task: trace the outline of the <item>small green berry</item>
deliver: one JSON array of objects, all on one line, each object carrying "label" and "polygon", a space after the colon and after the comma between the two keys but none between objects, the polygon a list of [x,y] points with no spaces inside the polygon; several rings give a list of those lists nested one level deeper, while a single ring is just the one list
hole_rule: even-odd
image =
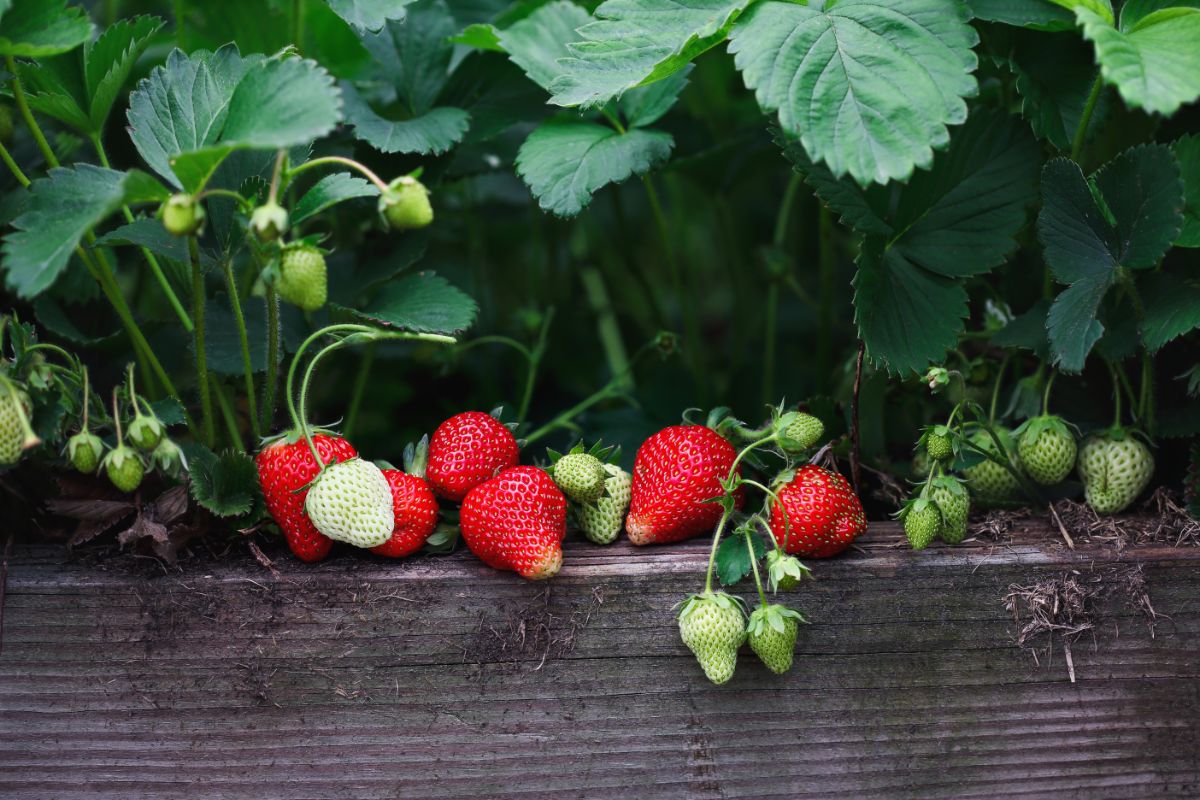
[{"label": "small green berry", "polygon": [[287,211],[277,203],[271,202],[258,207],[252,212],[249,224],[250,229],[259,241],[265,244],[275,241],[288,230],[289,218]]},{"label": "small green berry", "polygon": [[294,243],[285,247],[280,258],[279,275],[276,285],[281,299],[306,311],[314,311],[324,306],[327,298],[327,270],[324,256],[318,248],[312,245],[303,243]]},{"label": "small green berry", "polygon": [[81,473],[90,474],[94,473],[99,466],[104,450],[104,445],[101,439],[87,431],[81,431],[70,438],[67,445],[68,459],[72,466]]},{"label": "small green berry", "polygon": [[378,205],[379,211],[384,220],[393,230],[402,231],[424,228],[433,222],[434,214],[429,199],[429,192],[421,182],[410,176],[402,176],[391,182],[386,191],[381,194]]},{"label": "small green berry", "polygon": [[907,539],[914,550],[923,550],[937,537],[942,526],[942,516],[937,506],[933,503],[926,500],[918,499],[908,510],[904,517],[904,527]]},{"label": "small green berry", "polygon": [[780,441],[780,445],[785,452],[794,453],[802,452],[816,445],[824,435],[824,425],[819,418],[805,412],[793,412],[781,418],[781,422],[785,423]]},{"label": "small green berry", "polygon": [[947,433],[943,433],[939,431],[931,431],[926,438],[926,448],[929,458],[938,462],[944,462],[950,460],[953,455],[953,447],[951,438]]},{"label": "small green berry", "polygon": [[566,496],[578,503],[585,504],[595,503],[604,493],[605,483],[608,476],[601,461],[594,456],[587,453],[568,453],[554,463],[552,478]]},{"label": "small green berry", "polygon": [[145,468],[140,455],[134,449],[122,444],[108,453],[103,460],[103,465],[110,482],[118,489],[123,492],[131,492],[137,489],[140,485],[144,476]]},{"label": "small green berry", "polygon": [[140,450],[148,452],[154,450],[162,439],[165,432],[161,422],[155,416],[138,414],[128,427],[126,433],[128,440],[134,444]]},{"label": "small green berry", "polygon": [[153,466],[162,473],[172,478],[179,479],[187,469],[187,462],[183,451],[169,438],[164,436],[150,456]]},{"label": "small green berry", "polygon": [[160,219],[169,233],[178,236],[188,236],[198,233],[204,225],[205,213],[203,208],[190,194],[176,193],[169,198],[161,206],[159,212]]}]

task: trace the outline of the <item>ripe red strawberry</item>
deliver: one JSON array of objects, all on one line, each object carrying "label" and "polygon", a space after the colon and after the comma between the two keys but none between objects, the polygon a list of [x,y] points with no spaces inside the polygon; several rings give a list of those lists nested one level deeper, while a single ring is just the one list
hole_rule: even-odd
[{"label": "ripe red strawberry", "polygon": [[[630,540],[635,545],[676,542],[707,532],[714,528],[723,512],[720,504],[708,501],[725,493],[720,482],[727,478],[737,454],[732,444],[710,428],[697,425],[677,425],[663,429],[646,440],[638,450],[633,470],[631,508],[626,524]],[[738,488],[735,502],[740,509],[744,498],[744,491]]]},{"label": "ripe red strawberry", "polygon": [[867,525],[865,514],[860,501],[845,478],[839,474],[815,465],[806,465],[796,470],[792,478],[776,489],[780,502],[773,505],[770,523],[772,532],[782,547],[789,553],[812,558],[830,557],[844,551],[853,540],[866,531]]},{"label": "ripe red strawberry", "polygon": [[430,441],[425,477],[438,495],[452,501],[459,502],[475,487],[494,476],[504,468],[515,466],[519,458],[519,447],[511,431],[494,417],[482,412],[471,411],[455,415],[443,422],[436,430]]},{"label": "ripe red strawberry", "polygon": [[[276,441],[263,448],[256,457],[258,475],[268,510],[284,534],[291,551],[304,562],[315,562],[324,559],[332,547],[333,541],[317,531],[304,511],[308,485],[320,471],[304,439],[288,437]],[[327,463],[346,461],[357,456],[355,448],[342,437],[314,433],[313,441],[322,459]]]},{"label": "ripe red strawberry", "polygon": [[432,490],[424,479],[397,469],[384,469],[383,473],[391,489],[395,522],[395,527],[390,539],[383,544],[370,548],[372,553],[393,558],[405,557],[419,550],[438,524],[438,505]]},{"label": "ripe red strawberry", "polygon": [[496,569],[511,570],[528,579],[550,578],[559,571],[562,561],[561,544],[565,535],[567,503],[565,497],[545,471],[534,466],[516,466],[501,471],[499,475],[478,485],[469,492],[461,507],[460,523],[463,539],[471,551],[488,565]]}]

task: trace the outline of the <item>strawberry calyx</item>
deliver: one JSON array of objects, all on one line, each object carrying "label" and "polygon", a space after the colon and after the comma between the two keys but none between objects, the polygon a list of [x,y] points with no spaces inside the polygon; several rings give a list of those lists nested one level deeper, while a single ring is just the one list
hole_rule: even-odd
[{"label": "strawberry calyx", "polygon": [[761,635],[767,632],[768,627],[779,633],[784,633],[786,626],[786,620],[791,619],[799,623],[807,624],[807,619],[799,612],[779,604],[771,604],[754,609],[749,615],[747,630],[751,635]]}]

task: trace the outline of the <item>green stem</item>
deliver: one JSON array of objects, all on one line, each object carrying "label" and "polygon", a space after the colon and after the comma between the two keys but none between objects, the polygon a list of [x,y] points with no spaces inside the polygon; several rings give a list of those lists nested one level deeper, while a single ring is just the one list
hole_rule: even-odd
[{"label": "green stem", "polygon": [[[147,262],[155,279],[187,333],[191,333],[193,329],[193,323],[167,278],[154,254],[147,247],[140,247],[140,251]],[[111,168],[110,163],[101,139],[98,135],[91,135],[90,140],[102,166],[106,168]],[[135,218],[128,205],[123,204],[121,208],[124,217],[128,223],[133,223]]]},{"label": "green stem", "polygon": [[288,170],[286,174],[286,181],[290,182],[295,176],[309,169],[330,164],[337,164],[351,167],[362,174],[375,185],[382,192],[387,191],[387,184],[375,173],[364,165],[352,159],[338,156],[326,156],[313,159]]},{"label": "green stem", "polygon": [[249,419],[252,433],[257,440],[261,435],[259,425],[253,363],[251,356],[248,335],[231,259],[227,257],[223,259],[223,268],[229,300],[238,332],[242,358]]},{"label": "green stem", "polygon": [[240,451],[244,452],[245,448],[231,403],[222,386],[215,375],[210,375],[211,390],[217,399],[217,404],[228,433],[230,441]]},{"label": "green stem", "polygon": [[988,422],[989,426],[994,424],[999,394],[1007,367],[1012,357],[1006,354],[1002,361],[992,388],[989,407]]},{"label": "green stem", "polygon": [[766,608],[768,604],[761,580],[758,564],[758,557],[754,550],[751,536],[748,533],[745,537],[747,549],[751,564],[757,590],[760,600],[761,607]]},{"label": "green stem", "polygon": [[705,587],[705,594],[711,593],[712,589],[712,581],[717,552],[723,531],[728,521],[731,512],[725,508],[715,530],[710,552],[706,576]]},{"label": "green stem", "polygon": [[1078,162],[1084,146],[1088,126],[1098,101],[1103,85],[1102,75],[1098,73],[1093,84],[1082,113],[1073,138],[1071,150],[1071,160]]},{"label": "green stem", "polygon": [[518,410],[517,422],[522,425],[526,420],[534,391],[541,362],[546,350],[548,333],[556,310],[552,307],[546,312],[539,330],[538,337],[532,350],[521,400]]},{"label": "green stem", "polygon": [[23,87],[18,75],[16,64],[12,55],[5,57],[6,68],[12,76],[10,82],[15,102],[22,117],[33,136],[48,165],[52,168],[60,167],[60,163],[33,115],[27,101]]},{"label": "green stem", "polygon": [[205,307],[206,297],[197,237],[193,235],[188,237],[188,247],[191,264],[193,315],[194,325],[193,338],[197,376],[197,387],[200,396],[201,414],[204,442],[211,449],[215,443],[215,434],[212,403],[207,365]]},{"label": "green stem", "polygon": [[176,46],[181,50],[186,51],[185,40],[184,7],[185,5],[184,0],[174,0],[173,5],[176,27]]},{"label": "green stem", "polygon": [[[756,481],[749,479],[742,479],[743,484],[757,488],[762,491],[767,495],[773,505],[778,507],[783,516],[784,522],[784,535],[785,541],[790,534],[790,520],[788,512],[785,506],[781,501],[777,493],[768,487]],[[781,550],[781,546],[773,533],[768,537],[771,541],[776,551]]]},{"label": "green stem", "polygon": [[7,148],[0,141],[0,158],[10,171],[21,186],[26,188],[30,185],[30,181],[13,158]]},{"label": "green stem", "polygon": [[302,53],[305,17],[304,12],[304,0],[293,0],[291,17],[292,27],[292,41],[297,51]]},{"label": "green stem", "polygon": [[361,404],[377,352],[377,343],[371,342],[366,347],[362,356],[351,393],[351,397],[343,428],[343,435],[349,438],[355,429]]},{"label": "green stem", "polygon": [[1057,376],[1057,370],[1052,368],[1043,393],[1041,416],[1048,416],[1048,405],[1052,387]]},{"label": "green stem", "polygon": [[776,365],[777,323],[779,300],[779,279],[772,278],[768,284],[765,304],[764,323],[764,361],[762,383],[762,401],[764,405],[770,405],[774,400],[774,389]]},{"label": "green stem", "polygon": [[624,391],[632,391],[635,387],[628,369],[628,358],[615,313],[603,277],[598,269],[591,267],[584,267],[579,274],[590,306],[597,319],[597,334],[600,339],[610,373],[625,375],[620,388]]},{"label": "green stem", "polygon": [[1121,385],[1116,366],[1111,360],[1105,358],[1105,362],[1109,369],[1113,390],[1114,409],[1113,428],[1119,428],[1121,425],[1121,414],[1122,410],[1121,403]]}]

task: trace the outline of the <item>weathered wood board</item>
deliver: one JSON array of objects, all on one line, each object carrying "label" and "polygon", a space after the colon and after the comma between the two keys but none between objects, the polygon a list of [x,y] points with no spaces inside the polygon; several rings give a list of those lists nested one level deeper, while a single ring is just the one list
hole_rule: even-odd
[{"label": "weathered wood board", "polygon": [[[671,607],[699,582],[707,554],[704,541],[652,549],[571,544],[562,574],[549,584],[532,584],[482,566],[467,554],[394,563],[348,554],[318,566],[303,566],[280,553],[275,576],[246,556],[169,572],[120,558],[95,565],[71,563],[60,548],[18,545],[10,557],[0,659],[0,796],[15,798],[289,798],[637,798],[1200,798],[1200,550],[1154,546],[1125,550],[1081,544],[1074,552],[1040,522],[1007,544],[972,543],[915,554],[900,546],[896,525],[877,524],[856,552],[813,565],[817,578],[789,597],[813,622],[802,630],[794,671],[775,678],[744,651],[737,675],[725,687],[710,686],[678,639]],[[1074,642],[1072,684],[1059,647],[1039,665],[1013,643],[1015,625],[1002,600],[1009,587],[1073,569],[1093,581],[1139,563],[1158,619],[1153,638],[1143,615],[1112,596],[1097,627]]]}]

